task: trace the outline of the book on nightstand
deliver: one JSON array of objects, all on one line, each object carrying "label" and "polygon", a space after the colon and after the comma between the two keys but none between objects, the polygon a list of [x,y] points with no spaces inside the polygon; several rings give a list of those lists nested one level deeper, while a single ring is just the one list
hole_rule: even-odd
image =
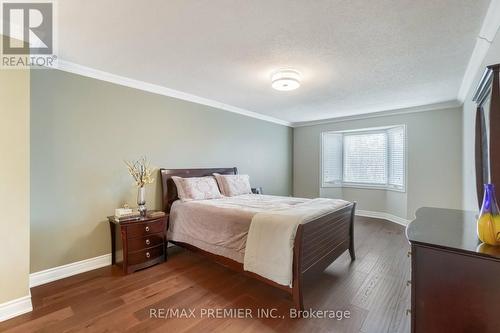
[{"label": "book on nightstand", "polygon": [[162,217],[166,215],[165,212],[161,211],[152,211],[147,213],[147,217],[152,218]]},{"label": "book on nightstand", "polygon": [[117,222],[122,222],[127,221],[138,220],[141,218],[140,213],[139,211],[131,209],[132,208],[117,208],[119,209],[115,209],[114,220]]},{"label": "book on nightstand", "polygon": [[[116,223],[117,221],[118,223],[123,222],[136,221],[141,219],[142,217],[141,218],[140,212],[131,210],[131,212],[121,212],[118,216],[115,211],[114,219]],[[157,218],[162,217],[166,215],[165,212],[161,211],[151,211],[147,213],[147,218]]]},{"label": "book on nightstand", "polygon": [[117,217],[116,215],[114,218],[115,222],[119,222],[117,223],[128,221],[133,221],[140,220],[141,218],[140,214],[136,214],[138,215],[123,216]]}]

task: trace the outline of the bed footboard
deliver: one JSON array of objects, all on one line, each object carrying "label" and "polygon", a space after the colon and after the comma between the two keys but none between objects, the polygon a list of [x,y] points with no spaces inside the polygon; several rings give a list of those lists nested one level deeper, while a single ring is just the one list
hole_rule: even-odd
[{"label": "bed footboard", "polygon": [[349,251],[351,260],[355,260],[354,244],[353,237],[353,226],[356,203],[352,203],[347,207],[304,224],[300,225],[296,235],[294,246],[294,255],[293,274],[292,295],[295,307],[301,310],[303,309],[302,284],[303,280],[322,272],[342,254],[347,250]]}]

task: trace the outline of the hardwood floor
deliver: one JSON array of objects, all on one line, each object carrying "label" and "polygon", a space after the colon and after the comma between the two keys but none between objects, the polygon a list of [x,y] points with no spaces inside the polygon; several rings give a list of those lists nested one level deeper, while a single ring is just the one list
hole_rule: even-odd
[{"label": "hardwood floor", "polygon": [[[106,267],[37,287],[31,289],[34,312],[0,323],[0,331],[13,332],[191,332],[358,332],[368,333],[397,332],[409,332],[409,317],[405,313],[410,301],[410,289],[405,284],[410,278],[410,262],[406,255],[409,247],[404,235],[404,227],[382,220],[357,217],[355,223],[356,262],[351,262],[346,252],[318,278],[305,283],[304,290],[305,309],[350,311],[350,319],[289,319],[289,310],[292,304],[286,293],[178,248],[170,248],[168,262],[126,276],[116,267]],[[248,309],[254,318],[211,318],[205,309],[239,309]],[[166,314],[160,318],[151,318],[151,311],[161,314],[158,309],[179,309],[189,316],[189,309],[194,309],[196,318],[166,318]],[[285,318],[257,318],[257,309],[275,309],[271,313]]]}]

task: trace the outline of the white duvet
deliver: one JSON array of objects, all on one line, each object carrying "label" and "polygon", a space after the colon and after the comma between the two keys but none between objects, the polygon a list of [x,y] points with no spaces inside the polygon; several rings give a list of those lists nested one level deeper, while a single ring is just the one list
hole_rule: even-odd
[{"label": "white duvet", "polygon": [[310,199],[263,195],[248,194],[238,196],[207,200],[200,200],[185,202],[179,200],[174,202],[170,214],[168,240],[187,243],[209,252],[229,258],[242,263],[245,270],[258,274],[282,285],[291,286],[292,282],[293,256],[293,248],[296,232],[299,225],[321,216],[335,211],[350,204],[346,201],[333,199]]},{"label": "white duvet", "polygon": [[319,198],[310,200],[297,204],[292,207],[273,209],[255,214],[251,223],[247,238],[244,259],[244,269],[260,275],[281,285],[292,286],[293,274],[293,264],[294,242],[298,226],[302,224],[345,207],[349,202],[343,200]]}]

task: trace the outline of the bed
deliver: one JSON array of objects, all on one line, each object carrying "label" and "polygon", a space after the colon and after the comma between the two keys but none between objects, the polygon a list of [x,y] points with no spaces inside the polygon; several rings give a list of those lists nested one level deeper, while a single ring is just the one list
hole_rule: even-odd
[{"label": "bed", "polygon": [[177,189],[172,179],[173,176],[185,177],[195,177],[210,176],[215,173],[223,175],[237,174],[237,168],[213,168],[209,169],[161,169],[163,204],[164,211],[169,214],[168,240],[172,243],[203,255],[229,268],[246,274],[287,292],[291,295],[295,309],[301,310],[304,308],[302,291],[302,282],[306,279],[320,273],[346,251],[350,253],[351,261],[355,259],[353,236],[353,222],[355,210],[355,203],[346,203],[336,210],[309,221],[298,226],[293,243],[292,279],[290,285],[279,284],[263,276],[244,270],[243,260],[248,231],[253,216],[258,213],[270,209],[291,207],[300,205],[307,199],[260,195],[250,195],[194,202],[182,202],[178,200]]}]

